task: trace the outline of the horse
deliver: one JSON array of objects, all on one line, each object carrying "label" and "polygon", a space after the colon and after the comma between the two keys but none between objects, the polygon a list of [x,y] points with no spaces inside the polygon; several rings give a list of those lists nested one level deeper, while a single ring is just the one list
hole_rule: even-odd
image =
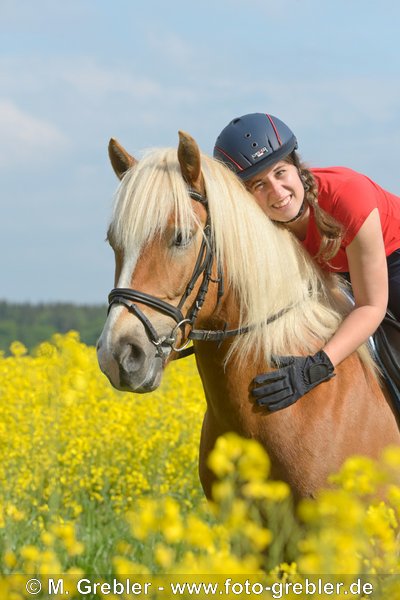
[{"label": "horse", "polygon": [[288,482],[296,499],[313,495],[325,485],[329,474],[338,470],[347,457],[358,453],[377,459],[385,446],[400,443],[399,427],[393,406],[365,345],[337,365],[334,378],[320,384],[294,404],[280,411],[272,412],[257,405],[251,394],[251,381],[258,374],[276,368],[274,361],[279,356],[313,354],[322,348],[351,309],[338,276],[324,272],[290,232],[267,218],[239,179],[224,165],[201,152],[195,140],[188,134],[180,131],[178,148],[155,148],[136,160],[113,138],[109,144],[109,157],[120,182],[116,195],[107,239],[115,253],[115,287],[109,295],[109,311],[97,348],[99,366],[116,389],[146,394],[159,386],[164,370],[169,363],[188,352],[187,345],[191,341],[207,404],[200,438],[199,477],[206,496],[211,498],[213,478],[206,461],[218,437],[227,432],[258,440],[271,458],[271,477]]}]

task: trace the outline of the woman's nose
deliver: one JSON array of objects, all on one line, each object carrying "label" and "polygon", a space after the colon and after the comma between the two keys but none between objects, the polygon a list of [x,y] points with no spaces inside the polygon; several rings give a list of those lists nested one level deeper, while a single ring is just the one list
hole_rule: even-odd
[{"label": "woman's nose", "polygon": [[282,197],[282,185],[280,181],[274,180],[269,180],[267,183],[266,187],[266,191],[269,197],[278,198]]}]

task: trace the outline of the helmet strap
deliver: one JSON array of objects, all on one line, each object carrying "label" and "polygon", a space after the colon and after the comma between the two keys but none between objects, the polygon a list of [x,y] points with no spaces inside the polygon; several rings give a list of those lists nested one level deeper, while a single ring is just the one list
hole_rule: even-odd
[{"label": "helmet strap", "polygon": [[281,221],[270,219],[275,223],[284,225],[292,223],[299,219],[303,214],[305,209],[306,204],[305,199],[304,199],[300,208],[296,216],[291,219],[287,221]]}]

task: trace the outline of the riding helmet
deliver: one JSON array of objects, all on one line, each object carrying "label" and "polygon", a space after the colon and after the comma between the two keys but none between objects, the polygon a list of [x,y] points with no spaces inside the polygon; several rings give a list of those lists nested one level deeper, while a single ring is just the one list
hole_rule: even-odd
[{"label": "riding helmet", "polygon": [[288,126],[276,117],[263,113],[252,113],[234,119],[223,129],[216,141],[213,156],[227,165],[243,180],[247,180],[288,155],[297,148],[298,144],[295,136]]}]

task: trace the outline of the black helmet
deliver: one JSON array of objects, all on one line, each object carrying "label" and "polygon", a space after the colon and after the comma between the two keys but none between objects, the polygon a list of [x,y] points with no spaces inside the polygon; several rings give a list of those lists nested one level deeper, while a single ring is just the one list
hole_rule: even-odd
[{"label": "black helmet", "polygon": [[262,113],[251,113],[232,120],[222,131],[218,137],[214,149],[214,157],[227,165],[243,180],[247,180],[288,155],[297,148],[297,141],[292,131],[280,120],[274,116]]}]

